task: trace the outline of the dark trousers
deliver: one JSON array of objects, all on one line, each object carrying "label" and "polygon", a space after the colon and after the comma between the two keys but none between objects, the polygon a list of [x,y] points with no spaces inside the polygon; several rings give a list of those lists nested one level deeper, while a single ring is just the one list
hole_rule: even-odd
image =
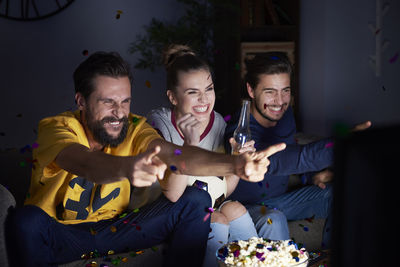
[{"label": "dark trousers", "polygon": [[189,186],[176,204],[171,202],[162,196],[153,203],[142,208],[137,212],[130,212],[125,216],[120,216],[113,219],[100,221],[95,223],[85,223],[70,225],[65,225],[48,216],[44,211],[35,206],[25,206],[16,210],[10,214],[7,223],[7,240],[11,260],[15,260],[14,266],[55,266],[59,264],[81,259],[82,255],[94,252],[107,256],[108,251],[112,250],[116,253],[152,247],[164,242],[169,243],[163,266],[202,266],[210,225],[210,220],[203,220],[207,213],[206,208],[211,206],[211,201],[207,192]]}]

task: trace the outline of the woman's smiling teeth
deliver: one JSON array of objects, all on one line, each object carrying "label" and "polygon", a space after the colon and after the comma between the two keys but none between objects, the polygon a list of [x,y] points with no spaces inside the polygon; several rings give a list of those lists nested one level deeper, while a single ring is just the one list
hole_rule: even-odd
[{"label": "woman's smiling teeth", "polygon": [[193,109],[195,112],[202,113],[207,111],[208,107],[208,105],[204,105],[206,106],[199,106],[193,107]]}]

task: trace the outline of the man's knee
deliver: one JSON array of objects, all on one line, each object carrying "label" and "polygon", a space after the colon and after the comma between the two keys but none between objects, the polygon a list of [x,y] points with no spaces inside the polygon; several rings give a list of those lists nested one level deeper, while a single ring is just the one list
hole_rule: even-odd
[{"label": "man's knee", "polygon": [[225,203],[221,208],[221,213],[224,214],[228,221],[232,221],[240,217],[246,213],[248,211],[247,210],[240,202],[236,201],[232,201]]},{"label": "man's knee", "polygon": [[229,223],[229,222],[225,215],[220,212],[216,211],[217,212],[212,213],[211,218],[211,223],[218,223],[228,225]]},{"label": "man's knee", "polygon": [[203,206],[204,208],[211,207],[211,198],[208,192],[205,191],[191,186],[190,186],[185,189],[185,190],[179,201],[188,201],[194,204],[195,205]]}]

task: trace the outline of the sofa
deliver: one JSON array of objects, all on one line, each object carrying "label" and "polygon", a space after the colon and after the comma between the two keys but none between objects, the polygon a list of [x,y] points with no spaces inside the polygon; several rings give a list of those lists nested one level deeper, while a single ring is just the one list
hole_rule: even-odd
[{"label": "sofa", "polygon": [[[28,190],[30,180],[32,161],[31,150],[28,146],[21,149],[8,149],[0,152],[0,164],[2,172],[0,179],[0,266],[5,267],[9,267],[9,262],[5,240],[5,229],[4,225],[8,212],[14,208],[22,205]],[[101,257],[94,253],[74,262],[59,265],[64,267],[101,266],[145,266],[154,267],[162,265],[162,260],[166,245],[162,244],[154,247],[141,250],[109,255]],[[308,251],[320,250],[321,244],[324,220],[311,218],[306,220],[296,221],[289,222],[289,227],[290,235],[296,242],[304,245]],[[301,186],[300,179],[293,175],[290,180],[290,188],[295,188]],[[302,142],[305,142],[303,137]]]}]

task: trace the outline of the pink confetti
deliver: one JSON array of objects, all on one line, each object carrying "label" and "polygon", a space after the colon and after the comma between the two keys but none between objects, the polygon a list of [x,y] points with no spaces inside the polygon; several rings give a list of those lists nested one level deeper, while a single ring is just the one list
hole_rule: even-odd
[{"label": "pink confetti", "polygon": [[392,63],[394,63],[398,58],[399,53],[397,53],[391,58],[390,58],[389,62]]},{"label": "pink confetti", "polygon": [[334,147],[333,146],[333,142],[330,142],[326,144],[325,147],[326,148]]},{"label": "pink confetti", "polygon": [[203,222],[206,222],[210,216],[210,213],[207,213],[203,219]]}]

